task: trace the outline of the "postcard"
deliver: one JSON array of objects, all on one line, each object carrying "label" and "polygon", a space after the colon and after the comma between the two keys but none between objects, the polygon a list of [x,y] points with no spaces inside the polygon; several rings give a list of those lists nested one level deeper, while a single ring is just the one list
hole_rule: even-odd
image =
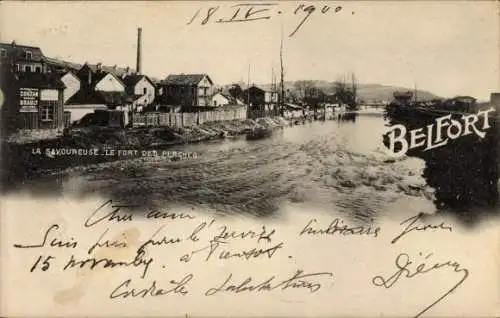
[{"label": "postcard", "polygon": [[499,3],[495,1],[218,1],[71,2],[15,1],[0,3],[0,107],[1,111],[0,316],[7,317],[492,317],[500,316],[500,128]]}]

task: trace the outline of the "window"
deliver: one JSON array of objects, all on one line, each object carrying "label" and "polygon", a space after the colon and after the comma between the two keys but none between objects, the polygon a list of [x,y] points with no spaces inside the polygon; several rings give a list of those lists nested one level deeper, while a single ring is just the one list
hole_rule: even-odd
[{"label": "window", "polygon": [[43,121],[52,121],[53,119],[54,109],[53,105],[44,105],[40,106],[40,119]]},{"label": "window", "polygon": [[31,72],[32,71],[31,66],[27,65],[25,67],[25,72]]},{"label": "window", "polygon": [[19,64],[16,64],[15,66],[15,70],[18,71],[20,70]]},{"label": "window", "polygon": [[35,70],[36,73],[41,73],[41,67],[39,66],[37,66]]},{"label": "window", "polygon": [[143,93],[144,95],[147,94],[147,89],[145,86],[143,89]]},{"label": "window", "polygon": [[32,58],[32,52],[30,51],[26,51],[25,54],[26,60],[31,60]]},{"label": "window", "polygon": [[7,56],[7,51],[5,49],[1,49],[0,52],[0,57],[4,58],[5,57]]}]

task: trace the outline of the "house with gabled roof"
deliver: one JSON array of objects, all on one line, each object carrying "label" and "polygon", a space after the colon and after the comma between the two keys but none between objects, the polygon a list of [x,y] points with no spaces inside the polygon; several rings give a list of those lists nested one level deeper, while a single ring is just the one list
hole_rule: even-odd
[{"label": "house with gabled roof", "polygon": [[125,105],[130,102],[126,99],[125,85],[119,77],[112,73],[104,70],[99,66],[96,68],[85,63],[76,75],[80,81],[80,89],[66,101],[66,105],[65,110],[71,112],[71,121],[77,121],[87,114],[92,113],[96,110],[105,110],[110,108],[114,108]]},{"label": "house with gabled roof", "polygon": [[152,104],[154,102],[156,93],[156,87],[153,82],[150,78],[144,75],[140,74],[135,74],[131,75],[128,75],[123,78],[122,81],[125,85],[125,91],[128,97],[132,100],[132,104],[134,109],[140,111],[145,107]]},{"label": "house with gabled roof", "polygon": [[80,70],[75,74],[80,78],[83,88],[90,89],[100,91],[123,92],[125,91],[125,86],[118,75],[114,73],[102,68],[100,64],[95,68],[91,65],[85,63]]},{"label": "house with gabled roof", "polygon": [[210,106],[210,104],[212,93],[212,89],[214,84],[211,78],[206,74],[180,74],[176,75],[169,75],[162,83],[164,99],[167,104],[176,105],[180,105],[185,107],[200,106]]},{"label": "house with gabled roof", "polygon": [[80,90],[81,84],[80,80],[76,74],[72,71],[71,70],[63,73],[59,71],[61,81],[64,83],[65,87],[63,94],[63,99],[64,103],[65,103]]},{"label": "house with gabled roof", "polygon": [[221,91],[216,93],[211,97],[211,101],[210,105],[214,107],[216,107],[228,105],[232,104],[234,100],[230,95]]}]

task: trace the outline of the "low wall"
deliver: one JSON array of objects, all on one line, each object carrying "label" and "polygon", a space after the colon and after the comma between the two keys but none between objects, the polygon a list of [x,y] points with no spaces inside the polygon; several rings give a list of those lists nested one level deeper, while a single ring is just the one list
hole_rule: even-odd
[{"label": "low wall", "polygon": [[137,113],[132,114],[131,120],[134,126],[167,126],[186,127],[200,125],[206,122],[220,121],[241,120],[247,119],[246,107],[241,107],[239,108],[204,112],[188,113],[163,113],[159,112]]}]

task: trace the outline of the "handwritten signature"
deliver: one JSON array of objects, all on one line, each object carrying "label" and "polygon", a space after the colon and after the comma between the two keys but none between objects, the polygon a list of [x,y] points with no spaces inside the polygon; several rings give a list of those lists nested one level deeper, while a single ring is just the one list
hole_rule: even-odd
[{"label": "handwritten signature", "polygon": [[[210,7],[201,15],[201,25],[205,25],[210,22],[219,23],[236,23],[266,20],[271,19],[274,13],[274,16],[284,14],[279,8],[277,3],[244,3],[242,4],[237,4],[230,7],[232,9],[230,14],[224,13],[219,6]],[[330,12],[339,13],[342,9],[341,5],[334,8],[324,4],[320,9],[314,5],[299,4],[293,12],[294,15],[304,14],[304,15],[293,31],[289,35],[289,37],[293,37],[310,17],[315,12],[319,9],[320,14],[326,14]],[[199,17],[202,12],[201,8],[196,11],[187,24],[190,25]]]},{"label": "handwritten signature", "polygon": [[397,269],[392,275],[386,278],[380,275],[373,277],[372,284],[378,287],[383,287],[387,289],[391,288],[396,282],[405,277],[409,279],[444,268],[452,268],[454,273],[461,273],[462,277],[446,292],[417,314],[415,317],[419,317],[445,298],[459,287],[469,277],[469,271],[463,267],[456,261],[436,262],[432,265],[430,265],[426,262],[433,254],[431,253],[426,256],[422,262],[415,262],[411,260],[409,255],[405,253],[401,253],[396,257],[395,262]]}]

